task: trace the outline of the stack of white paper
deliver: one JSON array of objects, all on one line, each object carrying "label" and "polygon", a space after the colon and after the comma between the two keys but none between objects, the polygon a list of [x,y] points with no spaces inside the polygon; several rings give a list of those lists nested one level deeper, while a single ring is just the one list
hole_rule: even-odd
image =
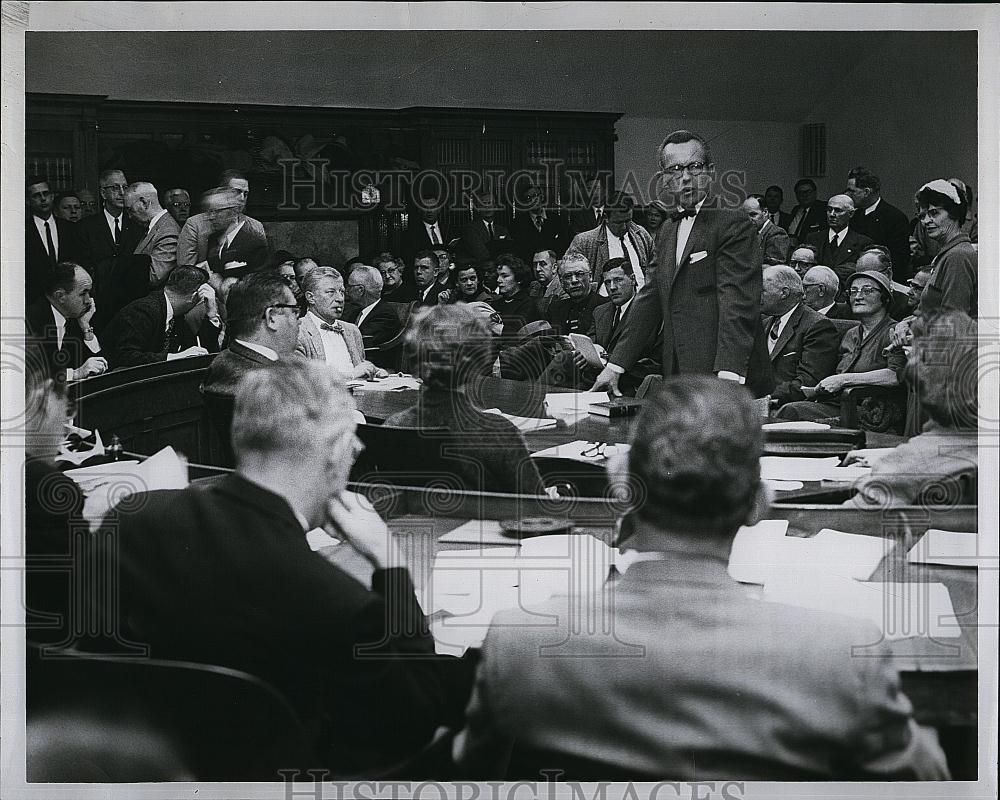
[{"label": "stack of white paper", "polygon": [[532,457],[564,458],[582,462],[603,464],[609,458],[618,454],[627,454],[630,449],[630,445],[623,443],[618,444],[610,443],[600,446],[595,442],[579,440],[555,446],[531,453]]},{"label": "stack of white paper", "polygon": [[353,381],[348,384],[350,387],[360,391],[377,391],[382,392],[393,391],[416,390],[420,388],[421,383],[419,379],[409,375],[391,375],[385,378],[362,381]]},{"label": "stack of white paper", "polygon": [[764,431],[816,431],[831,430],[831,425],[812,421],[801,420],[799,421],[789,421],[766,423],[761,426]]},{"label": "stack of white paper", "polygon": [[505,413],[496,408],[491,409],[486,409],[484,413],[495,414],[501,416],[511,422],[522,432],[528,433],[557,427],[557,420],[553,419],[539,418],[531,418]]},{"label": "stack of white paper", "polygon": [[908,555],[909,563],[951,566],[975,568],[981,557],[978,551],[978,538],[976,533],[944,531],[930,528],[911,549]]},{"label": "stack of white paper", "polygon": [[961,632],[947,588],[943,583],[873,583],[857,581],[845,576],[815,575],[808,581],[794,580],[774,580],[765,585],[763,598],[767,601],[816,610],[842,614],[868,620],[878,627],[889,641],[920,636],[939,638],[960,636]]},{"label": "stack of white paper", "polygon": [[[90,458],[105,455],[105,448],[99,430],[91,431],[67,424],[65,427],[67,438],[59,447],[55,461],[79,465]],[[93,435],[93,442],[86,441]],[[70,439],[71,435],[74,439]]]},{"label": "stack of white paper", "polygon": [[803,481],[829,481],[850,482],[866,476],[870,473],[870,469],[863,467],[839,467],[840,461],[839,457],[817,458],[774,456],[764,456],[760,458],[761,477],[766,480]]},{"label": "stack of white paper", "polygon": [[544,404],[547,415],[556,419],[574,420],[589,414],[589,408],[590,404],[610,401],[608,392],[566,392],[564,393],[546,393],[544,400]]},{"label": "stack of white paper", "polygon": [[85,496],[83,516],[92,526],[98,524],[112,507],[124,499],[134,494],[148,491],[185,488],[188,484],[187,461],[168,446],[142,462],[128,461],[69,470],[65,474],[78,483]]}]

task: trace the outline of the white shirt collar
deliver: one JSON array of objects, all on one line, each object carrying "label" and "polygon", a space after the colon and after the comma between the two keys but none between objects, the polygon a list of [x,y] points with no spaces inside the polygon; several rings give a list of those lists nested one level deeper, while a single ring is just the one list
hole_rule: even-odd
[{"label": "white shirt collar", "polygon": [[[694,209],[696,214],[700,211],[702,207],[709,197],[706,195],[702,200],[697,203]],[[686,222],[693,223],[693,217],[687,217],[680,220],[682,224]],[[682,211],[684,210],[682,206],[678,205],[676,211]]]},{"label": "white shirt collar", "polygon": [[836,239],[836,242],[839,247],[843,240],[849,228],[845,227],[840,232],[834,232],[831,228],[829,232],[830,236],[829,241],[832,242]]},{"label": "white shirt collar", "polygon": [[794,312],[802,303],[798,303],[782,315],[779,319],[778,326],[779,334],[784,327],[787,323],[790,317]]},{"label": "white shirt collar", "polygon": [[830,310],[835,306],[835,301],[827,306],[818,310],[818,313],[824,316],[826,316]]},{"label": "white shirt collar", "polygon": [[115,221],[119,219],[119,227],[124,228],[124,211],[118,216],[111,215],[106,208],[102,208],[103,212],[110,229],[113,230],[115,226]]},{"label": "white shirt collar", "polygon": [[326,324],[331,324],[326,322],[311,310],[307,311],[307,317],[310,318],[313,323],[318,330],[322,331],[321,325]]},{"label": "white shirt collar", "polygon": [[762,233],[765,228],[770,224],[771,224],[771,221],[769,217],[765,217],[764,223],[763,224],[759,229],[759,233]]},{"label": "white shirt collar", "polygon": [[174,312],[168,295],[164,291],[164,296],[166,303],[166,313],[165,328],[170,322],[174,315]]},{"label": "white shirt collar", "polygon": [[148,229],[151,230],[157,223],[162,216],[167,213],[167,209],[161,209],[155,216],[151,218],[148,224]]},{"label": "white shirt collar", "polygon": [[54,320],[57,327],[61,329],[65,327],[66,322],[66,318],[59,311],[50,301],[50,306],[53,313]]},{"label": "white shirt collar", "polygon": [[635,298],[635,294],[629,300],[620,307],[620,312],[619,316],[624,317],[626,312]]},{"label": "white shirt collar", "polygon": [[360,327],[361,324],[367,316],[372,310],[380,301],[380,298],[372,303],[362,308],[360,313],[355,324]]},{"label": "white shirt collar", "polygon": [[225,247],[231,246],[233,240],[245,223],[245,218],[241,218],[232,229],[225,237],[225,245],[220,249],[225,249]]},{"label": "white shirt collar", "polygon": [[234,341],[249,349],[254,351],[272,361],[278,361],[279,359],[278,354],[272,349],[266,346],[256,343],[244,340],[234,339]]},{"label": "white shirt collar", "polygon": [[864,213],[866,216],[870,214],[875,211],[879,204],[881,200],[880,196],[873,204],[865,209]]}]

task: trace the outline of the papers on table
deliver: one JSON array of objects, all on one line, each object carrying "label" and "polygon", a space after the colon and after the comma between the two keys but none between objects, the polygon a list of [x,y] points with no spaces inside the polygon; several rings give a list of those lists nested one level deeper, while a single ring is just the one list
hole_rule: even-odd
[{"label": "papers on table", "polygon": [[616,444],[610,443],[601,445],[595,442],[579,440],[555,446],[531,453],[532,457],[564,458],[587,463],[604,464],[608,458],[618,454],[627,454],[630,449],[630,445],[623,443]]},{"label": "papers on table", "polygon": [[518,546],[519,540],[504,536],[501,531],[499,522],[495,520],[482,520],[472,519],[438,538],[439,543],[453,544],[458,543],[469,544]]},{"label": "papers on table", "polygon": [[766,423],[761,426],[764,431],[817,431],[830,430],[831,426],[828,424],[802,420],[803,421],[790,421]]},{"label": "papers on table", "polygon": [[943,583],[873,583],[857,581],[845,576],[829,575],[814,575],[807,581],[793,579],[772,581],[764,586],[763,600],[799,607],[847,615],[868,620],[881,630],[886,639],[895,640],[920,636],[939,638],[960,636],[961,632],[947,588]]},{"label": "papers on table", "polygon": [[524,433],[528,433],[543,430],[554,428],[557,426],[557,420],[552,419],[524,417],[503,412],[500,409],[494,408],[492,409],[486,409],[484,413],[495,414],[501,416],[513,423],[518,430]]},{"label": "papers on table", "polygon": [[546,393],[544,400],[545,413],[556,419],[573,420],[589,415],[589,407],[591,403],[608,402],[610,398],[607,392],[566,392],[562,393]]},{"label": "papers on table", "polygon": [[59,447],[55,461],[79,465],[92,457],[105,455],[105,448],[99,430],[91,431],[67,424],[66,429],[66,439]]},{"label": "papers on table", "polygon": [[769,488],[775,492],[784,491],[792,491],[804,488],[803,482],[799,481],[773,480],[767,480],[766,483]]},{"label": "papers on table", "polygon": [[416,390],[420,388],[421,382],[415,377],[408,375],[391,375],[385,378],[362,381],[358,380],[348,382],[348,387],[361,391],[377,391],[381,392],[394,391]]},{"label": "papers on table", "polygon": [[980,558],[978,551],[978,538],[976,533],[944,531],[930,528],[911,549],[908,554],[908,563],[976,568]]},{"label": "papers on table", "polygon": [[64,473],[79,485],[85,496],[83,516],[92,526],[100,522],[106,513],[117,503],[134,494],[148,491],[185,488],[188,484],[187,461],[168,446],[142,462],[126,461],[69,470]]},{"label": "papers on table", "polygon": [[729,575],[739,582],[765,585],[776,580],[794,579],[808,584],[814,574],[830,575],[862,580],[869,579],[884,556],[893,550],[895,543],[891,540],[878,537],[852,534],[826,529],[809,538],[785,536],[788,521],[766,520],[752,527],[742,527],[735,537],[729,563]]},{"label": "papers on table", "polygon": [[839,457],[817,458],[773,456],[764,456],[760,458],[761,477],[766,480],[805,481],[823,481],[850,482],[866,476],[871,472],[869,467],[839,467],[840,461]]}]

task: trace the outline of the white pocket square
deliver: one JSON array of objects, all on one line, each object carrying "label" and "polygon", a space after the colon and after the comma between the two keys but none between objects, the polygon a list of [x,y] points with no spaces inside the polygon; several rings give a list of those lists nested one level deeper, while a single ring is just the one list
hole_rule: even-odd
[{"label": "white pocket square", "polygon": [[695,263],[707,257],[707,251],[699,251],[692,254],[689,260],[691,263]]}]

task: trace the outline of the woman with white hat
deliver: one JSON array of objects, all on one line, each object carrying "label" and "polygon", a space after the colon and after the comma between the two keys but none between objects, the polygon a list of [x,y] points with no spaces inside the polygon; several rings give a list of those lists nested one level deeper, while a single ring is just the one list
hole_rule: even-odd
[{"label": "woman with white hat", "polygon": [[967,200],[952,182],[938,179],[925,184],[917,193],[918,221],[927,237],[938,245],[938,251],[931,265],[931,277],[924,288],[917,311],[917,315],[926,316],[938,310],[953,309],[962,311],[973,318],[977,318],[978,266],[978,254],[969,237],[962,229],[968,212]]}]

